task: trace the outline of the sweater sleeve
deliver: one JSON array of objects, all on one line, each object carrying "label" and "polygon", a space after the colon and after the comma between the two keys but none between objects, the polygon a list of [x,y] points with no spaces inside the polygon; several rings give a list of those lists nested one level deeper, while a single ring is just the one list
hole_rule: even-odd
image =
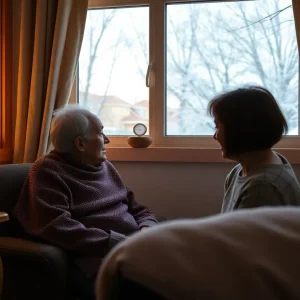
[{"label": "sweater sleeve", "polygon": [[78,221],[72,218],[70,209],[71,193],[67,185],[50,164],[45,162],[38,165],[34,165],[31,170],[23,189],[19,200],[15,208],[14,213],[18,220],[28,234],[38,237],[52,244],[67,250],[77,251],[84,254],[91,255],[104,255],[116,244],[120,241],[126,238],[125,235],[111,231],[105,231],[98,228],[88,228]]},{"label": "sweater sleeve", "polygon": [[150,213],[149,209],[145,206],[138,204],[136,200],[135,199],[134,193],[129,189],[127,189],[128,193],[127,192],[128,204],[128,212],[132,214],[132,215],[136,221],[140,229],[143,227],[150,227],[156,225],[158,222],[153,214]]},{"label": "sweater sleeve", "polygon": [[282,195],[275,186],[267,182],[263,181],[255,182],[244,191],[241,196],[241,200],[237,207],[238,209],[255,208],[265,206],[278,206],[282,205]]}]

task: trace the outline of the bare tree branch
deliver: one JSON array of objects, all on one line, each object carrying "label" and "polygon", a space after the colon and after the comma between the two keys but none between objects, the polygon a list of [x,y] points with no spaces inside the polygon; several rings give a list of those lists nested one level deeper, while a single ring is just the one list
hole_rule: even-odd
[{"label": "bare tree branch", "polygon": [[[89,14],[90,20],[90,24],[91,24],[89,32],[89,63],[87,69],[87,76],[82,101],[85,106],[86,104],[90,86],[93,73],[93,69],[94,65],[96,59],[99,46],[108,27],[114,18],[116,13],[116,10],[111,10],[109,14],[107,14],[106,10],[102,10],[101,15],[102,19],[98,19],[100,15],[96,15],[97,19],[96,23],[93,19],[93,13]],[[97,27],[99,27],[99,20],[102,21],[100,32],[98,36],[95,36],[95,32]]]},{"label": "bare tree branch", "polygon": [[267,21],[268,19],[271,20],[277,17],[278,15],[279,14],[287,9],[292,7],[292,5],[290,5],[280,10],[277,10],[277,11],[262,18],[257,21],[250,23],[246,25],[232,30],[233,31],[235,31],[246,28],[253,25]]},{"label": "bare tree branch", "polygon": [[118,47],[119,47],[123,33],[122,34],[122,30],[120,30],[116,43],[113,47],[114,49],[114,53],[111,65],[110,70],[108,77],[107,83],[104,95],[103,94],[103,99],[99,106],[97,113],[98,117],[99,116],[106,101],[107,95],[110,85],[113,72],[117,56]]}]

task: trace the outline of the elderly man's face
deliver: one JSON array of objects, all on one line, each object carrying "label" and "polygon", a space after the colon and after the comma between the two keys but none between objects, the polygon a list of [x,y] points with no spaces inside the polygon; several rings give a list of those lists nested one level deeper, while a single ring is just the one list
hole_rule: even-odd
[{"label": "elderly man's face", "polygon": [[84,149],[83,154],[88,162],[91,164],[95,165],[104,161],[107,159],[106,154],[106,149],[105,144],[109,143],[110,142],[108,138],[103,132],[103,126],[99,119],[95,122],[94,122],[90,132],[86,138],[84,138]]}]

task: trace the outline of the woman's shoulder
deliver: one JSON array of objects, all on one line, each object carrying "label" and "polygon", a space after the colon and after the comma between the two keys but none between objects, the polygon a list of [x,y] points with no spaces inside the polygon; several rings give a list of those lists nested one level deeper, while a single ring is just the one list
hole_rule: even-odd
[{"label": "woman's shoulder", "polygon": [[225,184],[225,188],[227,189],[233,181],[237,178],[238,178],[239,173],[241,172],[242,168],[240,164],[236,164],[238,165],[234,166],[227,176],[226,179]]},{"label": "woman's shoulder", "polygon": [[300,186],[297,178],[290,164],[288,163],[286,164],[270,165],[266,166],[259,171],[251,175],[248,179],[247,186],[263,186],[261,185],[272,187],[278,190],[284,191],[292,189],[296,189],[300,196]]},{"label": "woman's shoulder", "polygon": [[237,165],[233,167],[227,176],[228,179],[232,179],[233,177],[238,176],[241,171],[242,171],[242,167],[241,164],[237,164]]},{"label": "woman's shoulder", "polygon": [[296,180],[297,182],[297,178],[292,167],[286,158],[281,155],[278,156],[282,159],[282,164],[278,164],[268,165],[263,168],[253,176],[259,178],[263,177],[265,180],[270,181],[287,181]]}]

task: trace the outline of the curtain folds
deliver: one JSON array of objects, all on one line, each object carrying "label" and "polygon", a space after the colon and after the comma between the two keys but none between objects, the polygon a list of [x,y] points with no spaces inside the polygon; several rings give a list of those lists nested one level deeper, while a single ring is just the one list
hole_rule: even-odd
[{"label": "curtain folds", "polygon": [[14,54],[14,71],[17,75],[15,79],[15,103],[13,111],[15,114],[13,163],[33,162],[37,158],[46,153],[48,145],[49,133],[52,116],[54,110],[68,103],[76,73],[76,69],[83,37],[89,0],[33,0],[27,1],[15,0],[15,18],[14,23],[19,27],[13,31],[19,36],[16,40]]}]

